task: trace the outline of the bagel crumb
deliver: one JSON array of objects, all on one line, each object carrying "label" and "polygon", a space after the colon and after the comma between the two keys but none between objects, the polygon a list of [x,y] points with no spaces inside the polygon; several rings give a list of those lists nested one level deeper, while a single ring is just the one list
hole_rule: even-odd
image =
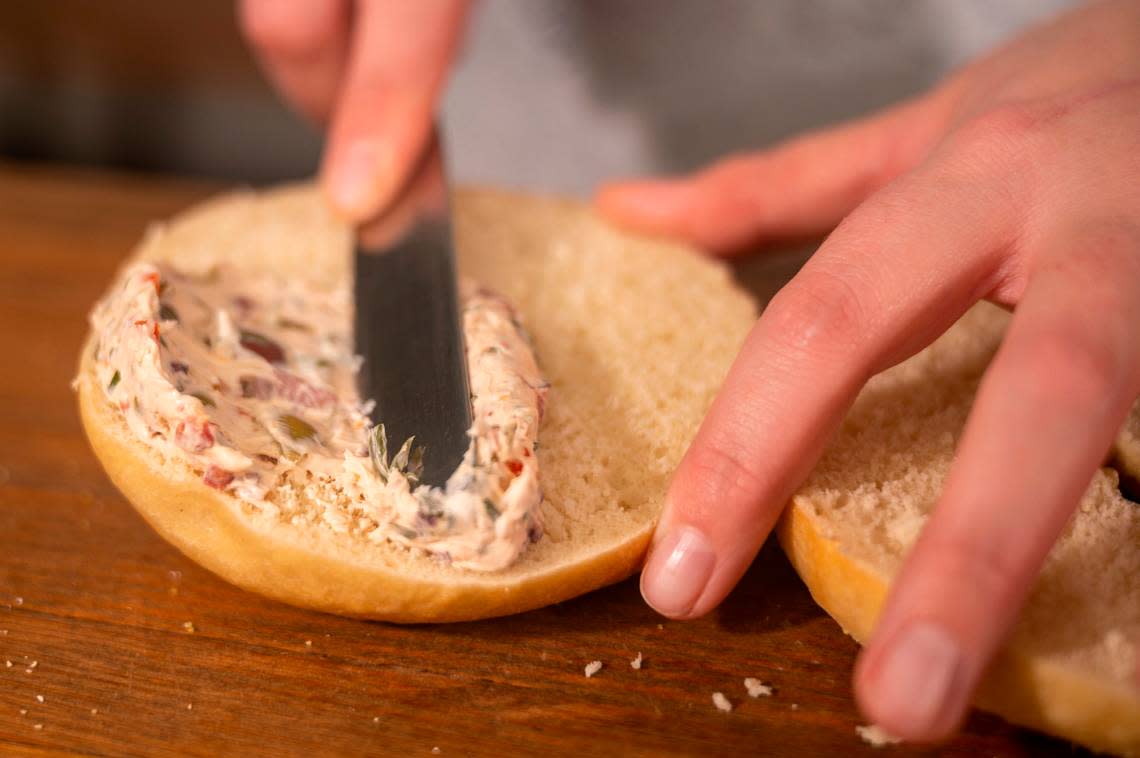
[{"label": "bagel crumb", "polygon": [[28,709],[24,708],[20,708],[19,711],[20,715],[27,715],[28,711]]},{"label": "bagel crumb", "polygon": [[196,630],[195,626],[192,621],[183,622],[182,626],[185,631],[190,634],[195,634]]},{"label": "bagel crumb", "polygon": [[770,696],[772,693],[772,688],[761,683],[758,679],[749,677],[744,679],[744,685],[750,697],[755,698],[762,696]]},{"label": "bagel crumb", "polygon": [[97,715],[99,712],[97,708],[91,708],[90,711],[91,715]]},{"label": "bagel crumb", "polygon": [[643,658],[642,653],[639,651],[634,659],[630,661],[630,667],[636,670],[640,670],[642,666]]},{"label": "bagel crumb", "polygon": [[304,640],[304,645],[311,648],[313,644],[312,640]]},{"label": "bagel crumb", "polygon": [[14,605],[18,607],[23,605],[24,601],[25,600],[21,597],[15,597],[14,600]]},{"label": "bagel crumb", "polygon": [[192,710],[193,709],[193,705],[192,703],[188,703],[186,706],[187,711],[188,710]]},{"label": "bagel crumb", "polygon": [[37,731],[41,731],[43,729],[43,725],[42,723],[38,723],[33,726],[33,729]]},{"label": "bagel crumb", "polygon": [[593,676],[601,670],[603,666],[602,662],[599,659],[586,664],[584,671],[586,677],[589,678]]},{"label": "bagel crumb", "polygon": [[5,666],[6,668],[10,668],[14,665],[13,664],[11,660],[5,660]]},{"label": "bagel crumb", "polygon": [[378,716],[372,718],[373,723],[379,723],[380,719]]},{"label": "bagel crumb", "polygon": [[900,739],[892,736],[879,726],[874,724],[862,726],[856,726],[855,730],[861,739],[868,744],[876,748],[882,747],[899,743]]},{"label": "bagel crumb", "polygon": [[727,713],[733,711],[733,705],[723,693],[718,691],[712,694],[712,700],[716,708],[720,711]]},{"label": "bagel crumb", "polygon": [[45,702],[45,697],[41,694],[37,694],[35,697],[36,701],[41,704]]}]

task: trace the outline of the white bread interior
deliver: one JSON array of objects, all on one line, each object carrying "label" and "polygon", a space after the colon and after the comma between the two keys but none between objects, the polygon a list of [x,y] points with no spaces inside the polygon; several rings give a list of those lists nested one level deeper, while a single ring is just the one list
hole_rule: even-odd
[{"label": "white bread interior", "polygon": [[[457,621],[514,613],[564,600],[628,576],[640,565],[671,474],[756,315],[753,300],[735,285],[725,267],[680,246],[622,235],[601,222],[586,206],[572,201],[485,190],[457,192],[455,219],[460,270],[511,298],[533,336],[542,369],[552,385],[538,451],[546,535],[505,572],[479,573],[452,568],[424,554],[330,530],[318,517],[324,505],[318,499],[301,504],[313,516],[301,525],[263,515],[202,483],[201,474],[179,461],[167,460],[135,438],[93,379],[89,342],[83,351],[77,387],[84,426],[93,448],[114,482],[153,527],[188,556],[235,585],[296,605],[338,613],[401,622]],[[141,258],[170,260],[186,270],[204,270],[222,259],[253,277],[267,270],[308,278],[316,286],[330,286],[350,275],[350,239],[347,229],[332,218],[313,185],[296,185],[262,193],[238,192],[207,202],[152,230],[135,253]]]},{"label": "white bread interior", "polygon": [[[992,305],[979,305],[932,347],[870,381],[821,460],[786,512],[779,527],[780,542],[815,598],[857,641],[867,640],[892,579],[936,502],[980,379],[1004,332],[1009,315]],[[1140,756],[1140,684],[1137,680],[1137,644],[1140,640],[1140,507],[1121,496],[1115,470],[1105,468],[1096,474],[1078,511],[1052,551],[1005,650],[989,672],[976,702],[1012,721],[1065,737],[1098,750]],[[1122,452],[1134,448],[1139,420],[1135,409],[1118,442],[1117,458],[1135,478],[1140,457]]]}]

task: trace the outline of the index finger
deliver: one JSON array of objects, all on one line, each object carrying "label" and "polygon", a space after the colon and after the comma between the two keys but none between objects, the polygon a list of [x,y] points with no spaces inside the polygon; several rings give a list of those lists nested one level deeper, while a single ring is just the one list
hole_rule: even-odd
[{"label": "index finger", "polygon": [[363,221],[380,211],[400,188],[430,136],[437,101],[466,16],[468,0],[373,0],[358,5],[347,74],[336,104],[322,171],[325,189],[335,209],[351,221]]},{"label": "index finger", "polygon": [[[955,321],[987,289],[997,267],[994,252],[1009,233],[1014,214],[979,191],[977,183],[927,170],[925,177],[914,173],[869,201],[843,223],[802,270],[770,303],[751,333],[674,478],[642,578],[642,592],[650,606],[671,617],[696,617],[715,607],[744,573],[795,487],[803,480],[862,385],[872,374],[925,346]],[[960,218],[972,218],[973,224],[959,224]]]}]

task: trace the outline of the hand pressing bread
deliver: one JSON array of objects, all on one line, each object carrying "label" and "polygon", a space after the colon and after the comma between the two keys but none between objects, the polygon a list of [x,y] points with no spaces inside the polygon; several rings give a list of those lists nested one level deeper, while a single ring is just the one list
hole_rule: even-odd
[{"label": "hand pressing bread", "polygon": [[744,572],[793,492],[805,478],[866,380],[929,344],[981,298],[1017,309],[1007,333],[983,381],[939,503],[897,578],[856,672],[856,693],[868,717],[904,739],[936,739],[956,728],[983,673],[1008,634],[1050,549],[1064,529],[1140,389],[1140,83],[1140,2],[1095,2],[1051,22],[961,70],[930,92],[870,118],[791,141],[770,151],[729,159],[685,180],[619,184],[602,190],[597,202],[610,217],[631,228],[724,252],[773,237],[817,233],[839,224],[800,273],[773,299],[756,325],[675,477],[642,582],[646,599],[666,615],[682,618],[705,614],[722,600]]},{"label": "hand pressing bread", "polygon": [[[778,524],[780,543],[817,601],[856,639],[867,642],[887,592],[938,500],[979,383],[1009,324],[1009,314],[994,306],[980,303],[929,348],[870,380]],[[1012,632],[982,679],[975,703],[1016,723],[1031,726],[1103,751],[1128,755],[1140,754],[1140,683],[1133,679],[1140,652],[1132,633],[1140,627],[1140,508],[1122,494],[1119,481],[1140,474],[1136,461],[1123,453],[1135,440],[1127,430],[1140,424],[1139,404],[1114,444],[1113,468],[1099,468],[1037,577]]]}]

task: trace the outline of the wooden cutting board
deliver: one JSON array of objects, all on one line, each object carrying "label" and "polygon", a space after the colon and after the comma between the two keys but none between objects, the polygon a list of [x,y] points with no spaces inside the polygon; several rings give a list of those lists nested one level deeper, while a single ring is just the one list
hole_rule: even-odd
[{"label": "wooden cutting board", "polygon": [[[163,217],[218,188],[192,182],[55,169],[0,166],[0,755],[132,755],[699,755],[854,756],[875,753],[855,735],[861,720],[852,701],[849,678],[857,647],[814,603],[776,546],[768,545],[740,586],[718,612],[692,623],[666,622],[642,604],[635,579],[549,609],[498,620],[437,627],[398,627],[302,611],[244,593],[200,569],[152,533],[110,484],[86,447],[69,386],[88,308],[150,220]],[[885,747],[883,755],[1072,756],[1071,746],[978,714],[957,738],[936,748]],[[748,279],[769,293],[787,271],[785,264],[754,264]],[[771,697],[748,698],[743,678],[755,677],[774,688]],[[731,713],[719,712],[711,700],[718,690],[734,705]],[[586,679],[582,669],[593,659],[604,663],[598,675]],[[639,652],[645,662],[637,671],[629,663]]]}]

